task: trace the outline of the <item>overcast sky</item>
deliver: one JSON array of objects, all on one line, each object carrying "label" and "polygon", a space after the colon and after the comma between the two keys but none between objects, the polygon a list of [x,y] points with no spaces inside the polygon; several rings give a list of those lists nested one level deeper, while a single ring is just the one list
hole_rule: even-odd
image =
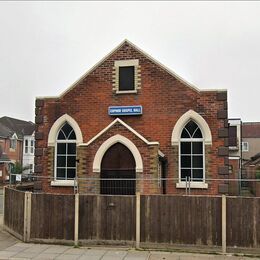
[{"label": "overcast sky", "polygon": [[36,96],[55,96],[60,94],[90,68],[126,38],[172,70],[186,80],[201,89],[212,89],[219,88],[228,90],[229,117],[238,117],[245,121],[260,121],[260,86],[259,82],[260,72],[260,2],[0,2],[0,117],[5,115],[17,118],[34,121],[34,104]]}]

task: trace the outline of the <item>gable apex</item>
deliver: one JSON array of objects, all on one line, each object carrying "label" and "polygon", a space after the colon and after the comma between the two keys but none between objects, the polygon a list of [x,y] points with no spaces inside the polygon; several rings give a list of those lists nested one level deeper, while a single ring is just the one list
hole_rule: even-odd
[{"label": "gable apex", "polygon": [[[169,74],[181,82],[186,86],[198,92],[212,91],[216,91],[216,89],[199,89],[195,86],[185,80],[170,69],[161,63],[151,56],[127,39],[124,39],[122,42],[111,51],[103,58],[92,67],[84,74],[77,80],[59,96],[47,97],[37,97],[37,99],[52,98],[61,98],[71,90],[85,78],[92,72],[97,68],[104,62],[121,48],[125,45],[129,45],[130,46],[141,54],[148,59],[161,68]],[[219,92],[224,91],[226,91],[226,89],[218,89]]]}]

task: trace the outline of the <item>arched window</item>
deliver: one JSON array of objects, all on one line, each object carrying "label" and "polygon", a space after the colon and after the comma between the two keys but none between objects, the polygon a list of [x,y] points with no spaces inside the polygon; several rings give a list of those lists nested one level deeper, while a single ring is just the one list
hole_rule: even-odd
[{"label": "arched window", "polygon": [[75,178],[76,174],[76,136],[75,132],[71,126],[71,125],[66,122],[61,128],[57,135],[56,143],[55,170],[55,179],[58,180],[71,180]]},{"label": "arched window", "polygon": [[204,148],[204,144],[203,139],[202,132],[199,126],[191,119],[185,126],[181,132],[180,143],[179,157],[180,173],[180,182],[184,182],[190,178],[190,182],[202,182],[205,180],[204,153],[205,155]]}]

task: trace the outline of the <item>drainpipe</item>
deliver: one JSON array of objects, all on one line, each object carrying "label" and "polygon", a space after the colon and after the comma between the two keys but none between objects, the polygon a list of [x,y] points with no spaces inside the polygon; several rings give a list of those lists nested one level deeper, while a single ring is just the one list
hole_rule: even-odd
[{"label": "drainpipe", "polygon": [[[239,168],[239,176],[240,174],[239,178],[242,179],[242,155],[243,157],[242,152],[242,120],[240,120],[240,153]],[[239,190],[241,196],[241,191],[242,187],[241,182],[240,180],[240,187],[239,185],[240,192]]]}]

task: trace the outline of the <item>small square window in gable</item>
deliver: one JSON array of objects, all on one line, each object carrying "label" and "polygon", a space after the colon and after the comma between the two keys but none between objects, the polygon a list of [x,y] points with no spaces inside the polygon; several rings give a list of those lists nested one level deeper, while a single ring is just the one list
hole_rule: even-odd
[{"label": "small square window in gable", "polygon": [[118,94],[137,93],[138,91],[141,87],[141,72],[139,64],[139,60],[121,60],[119,61],[115,61],[114,65],[113,76],[113,91]]}]

